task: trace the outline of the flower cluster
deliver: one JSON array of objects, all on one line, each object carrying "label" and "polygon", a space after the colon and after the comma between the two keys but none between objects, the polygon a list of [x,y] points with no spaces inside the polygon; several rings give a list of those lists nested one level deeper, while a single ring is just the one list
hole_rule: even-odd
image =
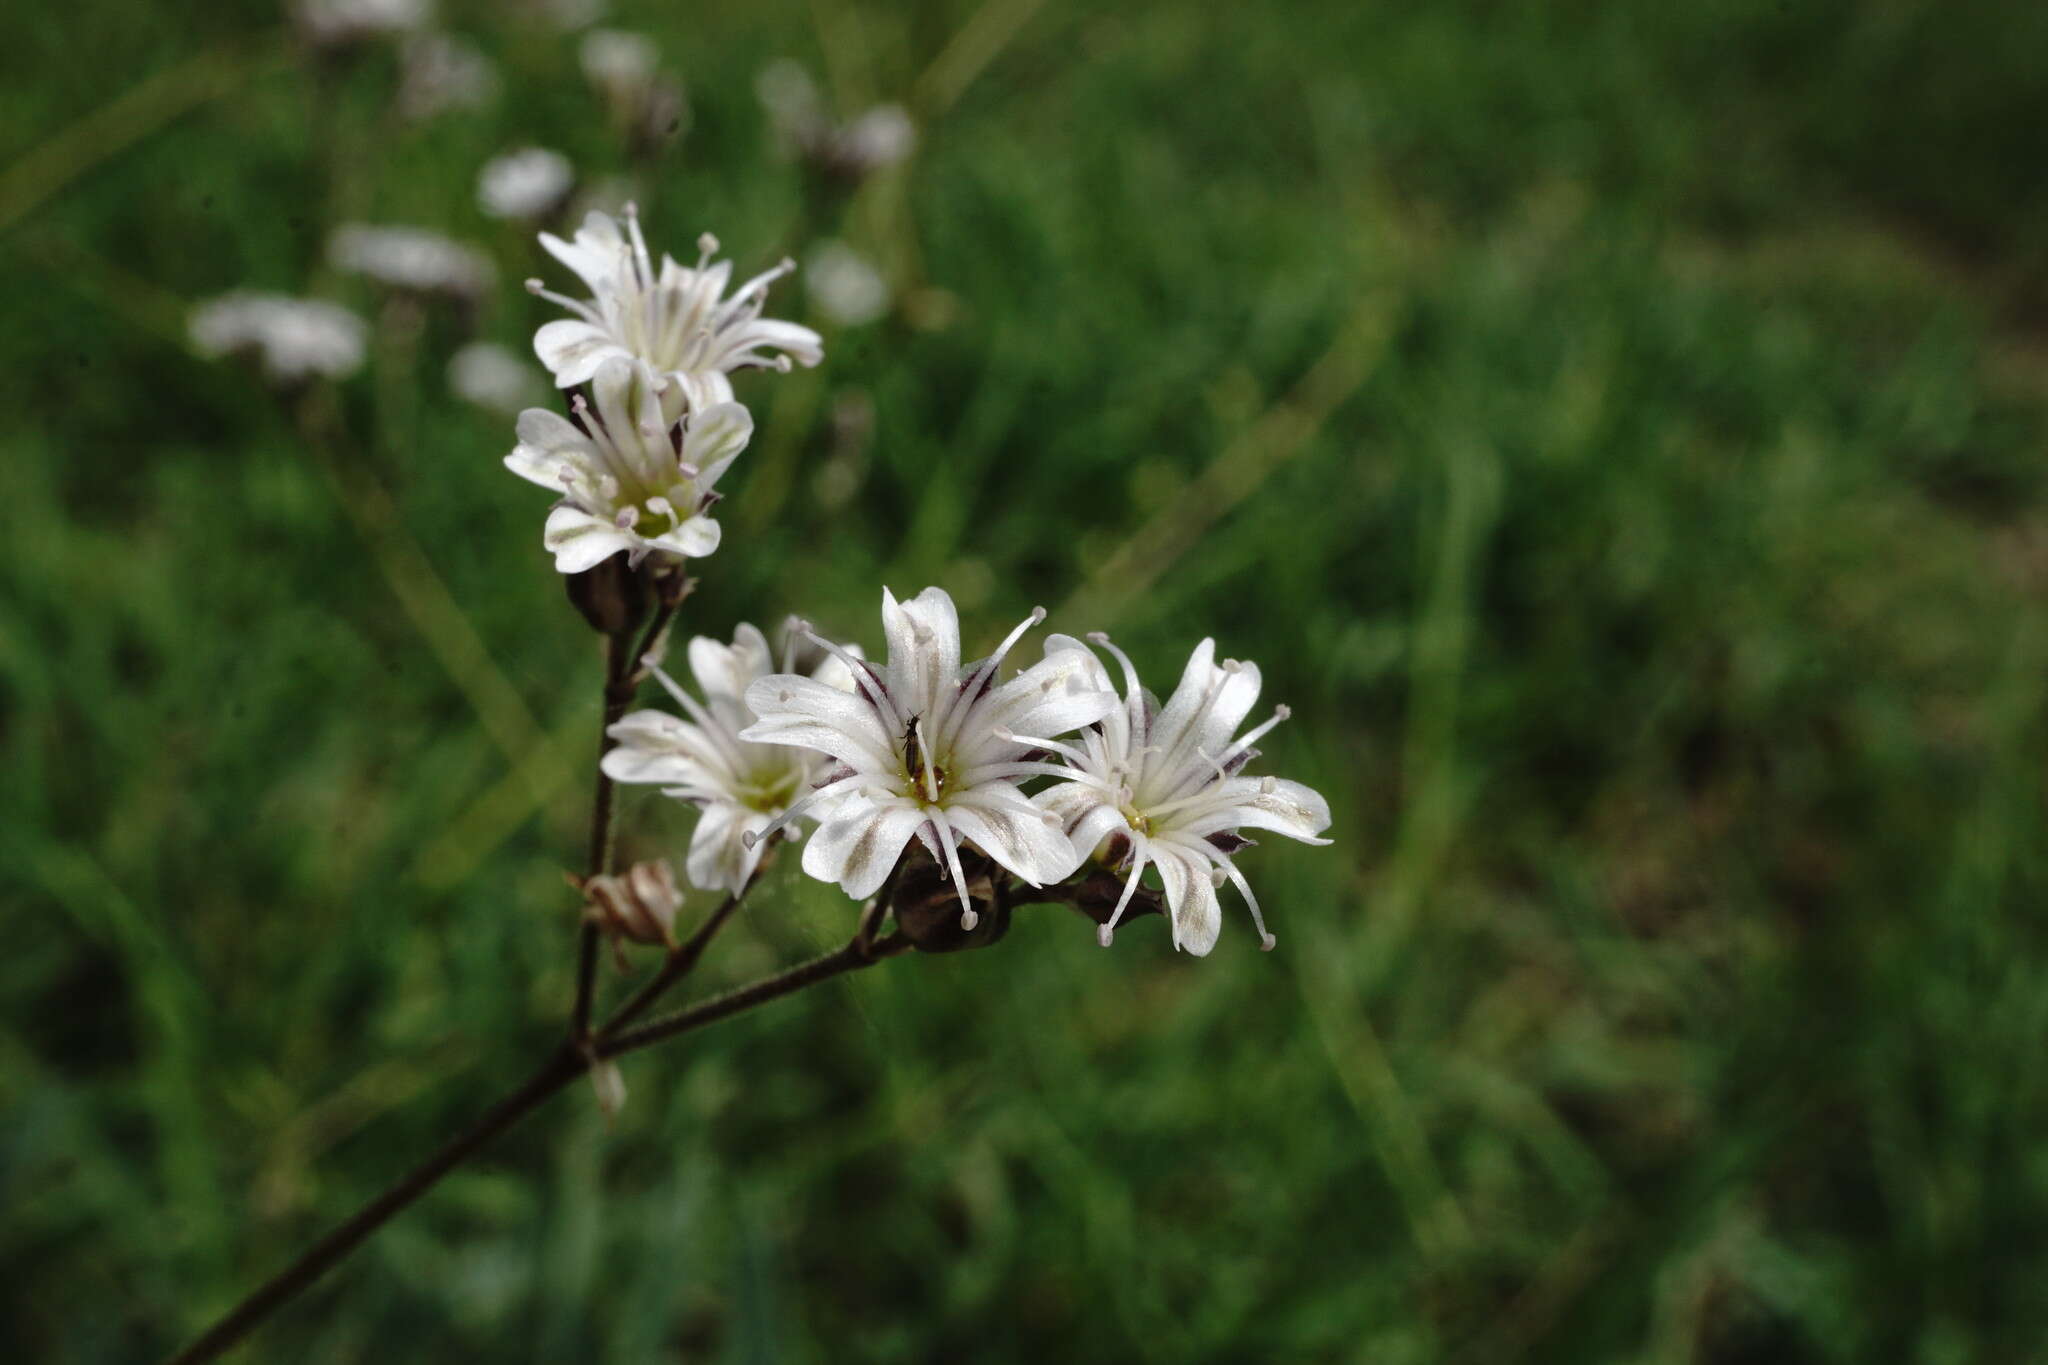
[{"label": "flower cluster", "polygon": [[[904,601],[883,590],[884,659],[878,663],[795,622],[779,669],[761,632],[743,624],[729,646],[701,636],[687,650],[702,700],[654,669],[686,719],[658,710],[637,711],[612,726],[604,770],[615,781],[652,784],[701,810],[684,870],[698,888],[738,892],[751,881],[770,836],[803,837],[803,870],[861,900],[878,893],[916,842],[958,899],[962,929],[974,929],[999,877],[1043,890],[1090,869],[1121,879],[1121,891],[1099,929],[1105,945],[1139,896],[1149,867],[1159,882],[1145,902],[1166,911],[1176,947],[1204,955],[1219,935],[1218,886],[1235,884],[1271,947],[1256,900],[1233,859],[1250,828],[1319,844],[1330,817],[1321,796],[1301,784],[1245,774],[1259,740],[1287,711],[1236,737],[1261,687],[1255,665],[1215,660],[1213,641],[1201,642],[1165,707],[1141,686],[1128,656],[1096,635],[1123,671],[1122,695],[1088,642],[1053,634],[1033,664],[1005,678],[1004,660],[1045,613],[1036,610],[984,658],[963,663],[960,625],[952,598],[934,586]],[[818,364],[821,339],[806,327],[762,317],[768,286],[790,267],[787,262],[728,292],[730,270],[707,235],[694,268],[651,254],[631,207],[622,222],[593,211],[570,242],[543,232],[540,242],[589,287],[587,302],[528,286],[576,315],[540,328],[534,351],[571,398],[569,417],[538,407],[521,412],[510,470],[561,495],[542,536],[561,573],[579,574],[623,552],[627,565],[707,556],[719,547],[715,484],[750,438],[752,422],[730,384],[735,370]],[[823,652],[808,674],[790,662],[800,640]]]}]

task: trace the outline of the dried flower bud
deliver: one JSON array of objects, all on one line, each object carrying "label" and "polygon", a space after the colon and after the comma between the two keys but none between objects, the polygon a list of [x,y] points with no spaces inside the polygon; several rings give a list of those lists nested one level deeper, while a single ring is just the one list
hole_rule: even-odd
[{"label": "dried flower bud", "polygon": [[616,939],[674,947],[673,925],[683,900],[670,865],[664,860],[636,863],[623,874],[593,876],[580,883],[586,898],[583,918]]}]

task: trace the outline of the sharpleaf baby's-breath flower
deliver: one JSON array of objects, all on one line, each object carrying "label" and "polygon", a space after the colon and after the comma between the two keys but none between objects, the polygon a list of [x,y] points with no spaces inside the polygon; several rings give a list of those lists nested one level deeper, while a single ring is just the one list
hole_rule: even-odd
[{"label": "sharpleaf baby's-breath flower", "polygon": [[328,244],[329,262],[338,269],[362,275],[387,287],[419,293],[439,293],[474,299],[488,288],[496,272],[490,260],[476,249],[432,231],[415,227],[344,224],[333,231]]},{"label": "sharpleaf baby's-breath flower", "polygon": [[[1098,720],[1116,705],[1115,695],[1101,686],[1101,666],[1084,648],[1048,646],[1045,659],[1006,682],[999,679],[1000,663],[1024,631],[1044,618],[1041,608],[1016,627],[989,658],[963,666],[956,608],[946,592],[934,587],[903,603],[884,589],[882,614],[889,655],[883,667],[842,655],[854,678],[851,694],[787,673],[763,677],[748,687],[745,700],[759,718],[740,738],[817,750],[837,762],[826,781],[784,815],[786,821],[827,800],[836,803],[805,847],[804,870],[860,899],[876,893],[914,834],[956,884],[967,929],[977,922],[962,870],[960,845],[969,843],[1032,886],[1062,880],[1080,859],[1054,818],[1035,808],[1016,786],[1017,778],[1045,772],[1048,765],[1030,761],[1030,747],[1005,737],[1011,729],[1054,736]],[[839,647],[812,635],[828,651]]]},{"label": "sharpleaf baby's-breath flower", "polygon": [[695,268],[684,267],[664,253],[657,271],[646,244],[633,205],[625,207],[624,228],[608,214],[592,210],[570,242],[548,233],[539,234],[542,245],[585,282],[593,297],[582,302],[545,289],[539,280],[528,281],[529,290],[570,310],[577,317],[544,324],[535,337],[535,352],[563,389],[586,381],[611,357],[637,359],[678,382],[692,411],[733,400],[729,373],[742,368],[790,368],[792,361],[810,367],[822,360],[821,338],[808,327],[760,316],[771,283],[794,268],[789,260],[747,281],[727,297],[732,263],[711,260],[719,244],[708,233],[699,238],[700,256]]},{"label": "sharpleaf baby's-breath flower", "polygon": [[564,495],[547,518],[543,540],[561,573],[579,573],[623,550],[636,565],[649,554],[702,558],[717,550],[721,528],[707,513],[716,500],[715,483],[752,437],[752,417],[740,403],[726,402],[687,411],[680,386],[660,378],[645,362],[614,356],[602,361],[592,383],[594,406],[578,395],[572,402],[575,423],[547,409],[526,409],[517,419],[518,444],[504,462],[513,473]]},{"label": "sharpleaf baby's-breath flower", "polygon": [[[1285,706],[1236,741],[1231,738],[1256,700],[1262,682],[1255,663],[1214,660],[1214,641],[1205,638],[1193,651],[1178,687],[1163,709],[1143,687],[1129,658],[1100,634],[1089,637],[1115,655],[1127,682],[1123,702],[1069,744],[1046,738],[1015,737],[1065,758],[1064,780],[1033,798],[1040,808],[1058,817],[1082,856],[1093,855],[1129,869],[1121,898],[1098,936],[1106,947],[1148,864],[1159,869],[1176,946],[1200,956],[1212,949],[1221,925],[1216,889],[1224,878],[1235,884],[1250,909],[1265,949],[1274,946],[1251,889],[1229,855],[1250,843],[1237,832],[1245,828],[1269,830],[1313,845],[1331,842],[1317,836],[1331,823],[1327,804],[1317,792],[1295,781],[1242,775],[1241,769],[1258,753],[1251,745],[1289,714]],[[1080,642],[1054,637],[1047,647],[1082,648]]]},{"label": "sharpleaf baby's-breath flower", "polygon": [[574,169],[566,156],[548,148],[526,147],[501,154],[487,162],[480,171],[477,192],[478,205],[488,217],[519,220],[544,218],[561,205],[574,185]]},{"label": "sharpleaf baby's-breath flower", "polygon": [[197,306],[190,319],[189,332],[195,348],[208,357],[245,353],[257,356],[266,378],[276,385],[293,385],[315,376],[341,378],[355,371],[363,363],[367,328],[362,319],[334,303],[252,291],[232,291]]},{"label": "sharpleaf baby's-breath flower", "polygon": [[[689,719],[653,709],[631,712],[608,730],[616,745],[603,758],[603,770],[618,782],[660,784],[665,795],[697,805],[701,812],[691,840],[685,871],[690,882],[701,889],[738,892],[746,886],[765,848],[763,837],[782,821],[815,780],[827,761],[820,754],[789,746],[747,742],[739,734],[756,720],[745,699],[749,685],[777,669],[767,641],[756,627],[742,623],[729,646],[703,636],[689,641],[688,660],[704,700],[698,701],[657,667],[656,677]],[[812,682],[850,693],[854,680],[842,658],[827,654],[811,675]],[[792,628],[780,670],[791,673],[797,633]]]}]

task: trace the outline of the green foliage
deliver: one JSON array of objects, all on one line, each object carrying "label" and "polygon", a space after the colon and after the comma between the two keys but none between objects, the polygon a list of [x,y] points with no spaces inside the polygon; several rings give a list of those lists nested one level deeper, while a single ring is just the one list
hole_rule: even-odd
[{"label": "green foliage", "polygon": [[[933,0],[915,5],[624,6],[690,87],[692,125],[642,169],[641,209],[658,248],[714,228],[743,271],[836,234],[881,263],[900,299],[890,320],[828,335],[820,371],[739,379],[760,434],[727,480],[726,538],[684,620],[712,634],[797,611],[875,648],[878,587],[948,586],[984,646],[1036,601],[1067,631],[1109,627],[1159,682],[1209,633],[1295,708],[1263,762],[1331,797],[1334,849],[1271,842],[1242,858],[1281,942],[1268,957],[1239,917],[1206,962],[1174,957],[1158,920],[1135,922],[1107,953],[1063,910],[1031,910],[997,951],[897,961],[628,1061],[631,1102],[610,1134],[581,1090],[492,1147],[261,1333],[249,1359],[1948,1361],[2027,1358],[2048,1331],[2044,681],[2048,676],[2048,369],[2042,364],[2044,12],[1979,0],[1863,4],[1103,6]],[[526,141],[561,148],[593,179],[629,169],[566,40],[477,4],[447,17],[502,64],[494,102],[415,125],[393,117],[390,47],[312,73],[262,6],[122,8],[96,0],[12,25],[0,95],[0,375],[0,868],[10,951],[0,963],[0,1353],[17,1360],[143,1361],[164,1353],[523,1074],[567,1012],[571,900],[600,663],[538,543],[545,495],[499,469],[510,423],[454,399],[442,375],[462,321],[436,311],[417,329],[320,259],[336,221],[411,221],[481,241],[501,265],[480,333],[518,348],[550,314],[517,281],[561,269],[473,204],[480,161]],[[249,374],[186,351],[186,305],[232,286],[319,292],[379,319],[372,363],[341,392],[346,448],[328,464]],[[778,55],[809,64],[844,109],[902,99],[922,125],[915,159],[844,196],[776,157],[751,82]],[[842,939],[849,907],[784,865],[709,960],[715,980],[740,980]],[[637,790],[624,803],[630,854],[678,852],[687,818]]]}]

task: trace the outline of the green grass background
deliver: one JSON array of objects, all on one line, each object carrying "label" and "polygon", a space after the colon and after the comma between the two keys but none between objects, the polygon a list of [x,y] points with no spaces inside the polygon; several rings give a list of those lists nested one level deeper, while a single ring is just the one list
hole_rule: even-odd
[{"label": "green grass background", "polygon": [[[879,587],[948,586],[984,646],[1037,601],[1064,630],[1111,629],[1161,685],[1206,633],[1295,708],[1264,762],[1330,796],[1334,848],[1271,841],[1242,857],[1281,942],[1266,956],[1240,916],[1207,961],[1174,956],[1155,918],[1101,951],[1079,918],[1034,910],[994,952],[898,960],[627,1063],[632,1102],[610,1133],[581,1088],[496,1144],[260,1333],[247,1360],[1968,1362],[2048,1359],[2048,842],[2042,801],[2048,633],[2048,9],[1987,0],[1207,5],[820,3],[615,8],[689,85],[692,125],[641,171],[649,235],[678,251],[712,228],[745,270],[837,234],[881,262],[904,303],[888,321],[834,332],[820,370],[739,379],[759,422],[685,623],[710,634],[799,611],[876,649]],[[166,1352],[523,1073],[562,1026],[599,660],[537,542],[546,497],[499,468],[511,425],[448,394],[442,372],[463,320],[382,315],[371,365],[340,388],[343,449],[323,460],[247,373],[186,349],[188,305],[231,286],[314,291],[380,315],[372,292],[321,267],[325,232],[344,218],[429,224],[484,244],[502,271],[478,331],[517,348],[551,314],[517,280],[562,271],[473,205],[481,160],[525,141],[561,148],[593,179],[627,167],[565,40],[470,5],[444,15],[502,63],[497,100],[417,126],[392,119],[388,46],[315,80],[266,6],[81,3],[17,16],[0,59],[0,928],[0,1354],[15,1361],[145,1361]],[[922,125],[917,155],[847,198],[775,155],[751,82],[778,55],[807,64],[844,110],[900,99]],[[783,866],[706,969],[734,981],[838,942],[849,906]],[[624,802],[628,852],[679,852],[688,820],[640,791]],[[770,311],[809,317],[800,277]]]}]

